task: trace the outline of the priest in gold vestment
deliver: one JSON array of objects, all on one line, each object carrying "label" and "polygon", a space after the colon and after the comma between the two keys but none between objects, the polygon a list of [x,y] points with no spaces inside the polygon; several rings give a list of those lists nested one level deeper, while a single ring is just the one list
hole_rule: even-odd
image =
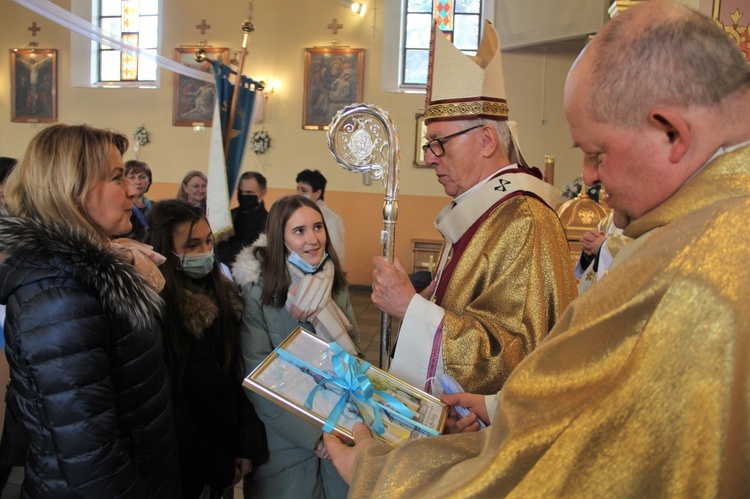
[{"label": "priest in gold vestment", "polygon": [[476,58],[466,57],[441,34],[433,37],[432,60],[425,117],[427,128],[425,162],[436,171],[437,178],[453,201],[438,215],[435,225],[446,240],[436,273],[435,286],[428,288],[429,296],[416,295],[403,269],[377,257],[372,302],[402,321],[390,373],[416,386],[439,395],[439,385],[431,381],[437,374],[450,373],[468,391],[494,395],[518,363],[546,336],[562,312],[576,295],[568,245],[561,222],[553,208],[560,196],[559,190],[542,181],[539,169],[527,167],[508,119],[499,37],[488,22]]},{"label": "priest in gold vestment", "polygon": [[[750,309],[747,298],[750,287],[750,231],[750,121],[750,69],[734,42],[708,19],[672,2],[651,0],[619,14],[594,37],[572,68],[565,86],[565,109],[574,142],[584,153],[584,179],[588,186],[601,181],[608,193],[608,204],[630,221],[624,234],[635,239],[619,252],[608,274],[570,305],[548,337],[513,372],[498,395],[490,427],[483,431],[422,439],[397,449],[375,442],[362,424],[355,429],[355,446],[349,449],[327,434],[325,443],[340,473],[351,482],[350,497],[750,497]],[[468,405],[483,418],[488,416],[482,396],[444,396],[449,403]],[[469,417],[453,422],[452,429],[461,429]]]}]

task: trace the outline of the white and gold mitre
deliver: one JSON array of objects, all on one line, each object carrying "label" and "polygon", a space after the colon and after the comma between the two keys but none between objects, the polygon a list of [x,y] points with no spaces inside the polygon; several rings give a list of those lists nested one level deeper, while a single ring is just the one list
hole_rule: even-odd
[{"label": "white and gold mitre", "polygon": [[495,29],[489,21],[485,21],[482,38],[475,56],[467,56],[455,47],[438,28],[436,23],[433,23],[428,74],[425,122],[440,120],[452,120],[478,118],[501,120],[508,120],[508,112],[499,37]]}]

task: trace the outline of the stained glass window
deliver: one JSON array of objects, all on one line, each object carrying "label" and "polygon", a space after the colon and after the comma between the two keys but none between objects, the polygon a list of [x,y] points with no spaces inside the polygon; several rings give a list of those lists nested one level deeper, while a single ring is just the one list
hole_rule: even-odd
[{"label": "stained glass window", "polygon": [[[124,43],[142,48],[153,54],[157,54],[158,44],[157,28],[158,26],[159,0],[99,0],[99,22],[101,28]],[[139,58],[134,54],[125,53],[105,44],[100,44],[98,48],[99,82],[156,81],[157,69],[156,63],[152,59],[143,57]]]},{"label": "stained glass window", "polygon": [[482,0],[404,0],[405,14],[405,31],[403,51],[402,78],[402,85],[426,86],[429,51],[429,47],[431,26],[434,19],[445,35],[461,50],[468,55],[475,55],[478,48],[482,15]]}]

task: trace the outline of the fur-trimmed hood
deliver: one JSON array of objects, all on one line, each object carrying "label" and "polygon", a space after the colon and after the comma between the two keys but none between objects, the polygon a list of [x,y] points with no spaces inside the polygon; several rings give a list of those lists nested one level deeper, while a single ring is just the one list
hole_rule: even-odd
[{"label": "fur-trimmed hood", "polygon": [[233,276],[236,283],[242,288],[252,284],[257,284],[261,282],[262,278],[262,267],[263,263],[261,254],[267,246],[267,237],[264,232],[251,246],[243,248],[237,255],[235,262],[231,270]]},{"label": "fur-trimmed hood", "polygon": [[[178,308],[182,311],[183,323],[188,332],[196,338],[201,338],[205,330],[210,327],[219,316],[219,308],[214,299],[200,286],[193,284],[188,284],[177,291]],[[239,323],[244,308],[244,304],[237,291],[235,283],[231,282],[227,277],[221,281],[224,286],[232,288],[229,293],[234,319]]]},{"label": "fur-trimmed hood", "polygon": [[71,277],[78,281],[91,295],[98,296],[104,308],[120,319],[127,321],[134,328],[151,328],[155,319],[162,315],[162,301],[157,292],[148,286],[146,281],[124,257],[120,257],[109,245],[106,239],[101,239],[82,229],[48,221],[2,216],[0,220],[0,252],[9,258],[0,268],[0,303],[5,304],[17,287],[26,284],[32,279],[42,279],[55,276]]}]

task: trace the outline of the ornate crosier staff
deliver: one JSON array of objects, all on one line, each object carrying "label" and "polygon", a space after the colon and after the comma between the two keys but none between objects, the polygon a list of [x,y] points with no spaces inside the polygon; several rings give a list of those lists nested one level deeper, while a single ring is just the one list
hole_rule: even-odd
[{"label": "ornate crosier staff", "polygon": [[[396,127],[385,111],[376,106],[367,104],[353,104],[339,111],[331,122],[327,135],[328,145],[331,152],[338,164],[348,171],[368,174],[374,181],[382,180],[385,187],[385,198],[383,208],[384,228],[381,232],[381,243],[383,247],[383,255],[389,262],[393,262],[395,243],[395,227],[398,216],[397,194],[398,190],[399,145]],[[391,315],[381,311],[380,344],[380,367],[387,371],[390,361],[391,339]]]}]

